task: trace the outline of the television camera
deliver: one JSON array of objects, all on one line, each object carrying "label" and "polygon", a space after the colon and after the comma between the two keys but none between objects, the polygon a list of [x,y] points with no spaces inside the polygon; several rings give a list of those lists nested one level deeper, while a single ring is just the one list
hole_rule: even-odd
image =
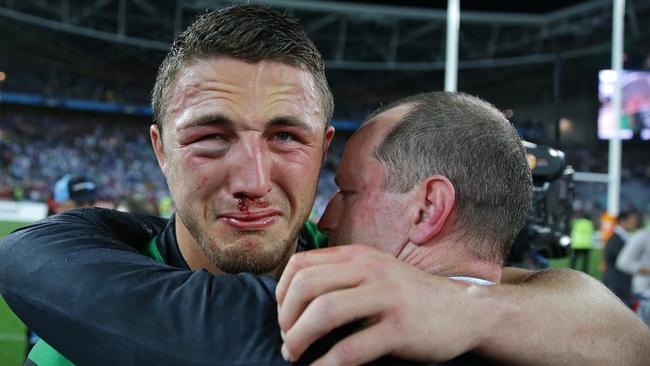
[{"label": "television camera", "polygon": [[570,254],[570,223],[574,193],[573,168],[566,163],[566,159],[563,152],[548,146],[540,145],[524,141],[524,145],[533,180],[533,191],[532,202],[524,228],[518,233],[505,265],[529,268],[548,268],[548,259],[564,257]]}]

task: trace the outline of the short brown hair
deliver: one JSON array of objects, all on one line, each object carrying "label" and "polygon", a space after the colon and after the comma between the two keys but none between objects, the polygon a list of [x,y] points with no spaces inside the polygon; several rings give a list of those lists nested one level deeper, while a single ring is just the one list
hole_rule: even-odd
[{"label": "short brown hair", "polygon": [[210,12],[201,16],[176,38],[169,52],[160,66],[152,94],[152,107],[156,123],[162,128],[166,112],[166,102],[179,70],[193,61],[200,59],[225,56],[251,62],[258,62],[264,60],[272,60],[303,69],[311,73],[319,90],[321,107],[327,124],[333,116],[333,98],[326,79],[322,57],[297,20],[260,5],[244,4]]},{"label": "short brown hair", "polygon": [[369,118],[389,109],[406,104],[411,104],[412,108],[377,147],[374,156],[386,165],[388,171],[383,189],[405,192],[431,175],[443,175],[451,181],[456,191],[455,207],[460,238],[466,243],[468,249],[479,258],[498,263],[503,263],[515,237],[525,222],[532,196],[532,179],[523,145],[515,129],[498,109],[490,104],[476,97],[461,93],[433,92],[408,97],[381,108]]}]

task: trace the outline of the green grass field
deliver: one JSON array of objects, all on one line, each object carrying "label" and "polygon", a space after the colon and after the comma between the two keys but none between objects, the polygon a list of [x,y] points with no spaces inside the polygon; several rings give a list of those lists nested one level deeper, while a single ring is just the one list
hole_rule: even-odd
[{"label": "green grass field", "polygon": [[0,300],[0,365],[13,366],[22,365],[24,361],[25,339],[25,327],[11,311],[5,303],[4,301]]},{"label": "green grass field", "polygon": [[[20,322],[0,297],[0,365],[5,366],[15,366],[22,365],[24,361],[25,339],[25,326]],[[596,278],[601,279],[603,274],[598,271],[600,259],[602,254],[602,250],[594,250],[590,257],[590,274]],[[14,229],[24,225],[24,223],[0,222],[0,237],[2,237]],[[550,264],[554,267],[568,267],[570,262],[568,258],[552,260]]]},{"label": "green grass field", "polygon": [[[7,366],[18,366],[24,364],[25,339],[25,327],[0,297],[0,365]],[[9,222],[0,222],[0,237],[4,237],[8,233],[17,228],[25,225],[27,223]]]}]

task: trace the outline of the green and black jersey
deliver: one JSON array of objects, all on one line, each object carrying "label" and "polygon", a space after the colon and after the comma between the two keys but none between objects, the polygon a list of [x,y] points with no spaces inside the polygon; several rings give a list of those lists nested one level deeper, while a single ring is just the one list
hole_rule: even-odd
[{"label": "green and black jersey", "polygon": [[[189,269],[187,264],[181,255],[176,238],[175,231],[174,219],[173,216],[162,232],[150,240],[147,245],[141,248],[140,252],[158,262],[170,265],[178,268]],[[42,339],[32,348],[25,365],[54,366],[73,366],[74,364]],[[300,235],[298,241],[297,251],[309,250],[327,246],[327,236],[319,231],[314,223],[307,222]],[[112,320],[106,319],[107,323]]]}]

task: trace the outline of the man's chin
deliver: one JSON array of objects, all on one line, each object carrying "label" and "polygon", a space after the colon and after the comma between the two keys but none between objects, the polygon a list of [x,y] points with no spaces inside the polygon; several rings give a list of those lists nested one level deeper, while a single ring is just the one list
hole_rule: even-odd
[{"label": "man's chin", "polygon": [[283,262],[283,255],[278,251],[273,251],[259,250],[259,247],[248,247],[250,248],[239,247],[217,253],[210,258],[216,266],[223,272],[233,274],[245,272],[250,272],[256,274],[263,274],[271,272],[277,269]]},{"label": "man's chin", "polygon": [[288,253],[293,248],[287,239],[281,240],[265,231],[240,231],[229,240],[228,243],[210,243],[202,247],[205,253],[213,264],[222,271],[228,273],[234,273],[249,272],[257,274],[262,274],[272,272],[284,263]]}]

